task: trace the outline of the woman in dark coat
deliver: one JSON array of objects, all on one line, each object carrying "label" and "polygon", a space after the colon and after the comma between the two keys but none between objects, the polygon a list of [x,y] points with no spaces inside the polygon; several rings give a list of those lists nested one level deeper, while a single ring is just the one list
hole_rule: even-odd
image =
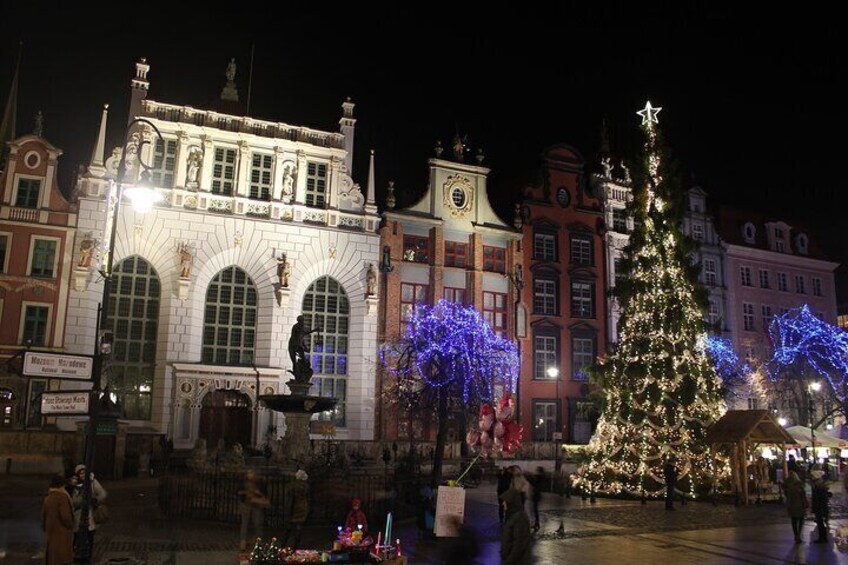
[{"label": "woman in dark coat", "polygon": [[75,525],[73,505],[70,496],[65,488],[66,480],[60,475],[56,475],[51,481],[49,491],[43,502],[42,511],[42,521],[43,529],[46,535],[45,565],[71,565],[74,560],[73,542]]},{"label": "woman in dark coat", "polygon": [[529,519],[524,511],[524,506],[521,493],[511,488],[500,497],[505,507],[506,518],[502,532],[501,556],[503,565],[532,565],[531,536]]},{"label": "woman in dark coat", "polygon": [[830,494],[827,482],[824,479],[824,472],[820,469],[813,469],[810,474],[813,480],[812,487],[812,508],[818,529],[818,539],[813,543],[825,543],[828,541],[827,536],[827,529],[825,524],[829,519],[829,500]]},{"label": "woman in dark coat", "polygon": [[783,488],[786,499],[786,504],[787,510],[792,522],[792,527],[795,538],[795,543],[801,543],[801,531],[806,510],[809,505],[804,485],[800,480],[796,471],[790,471],[784,483]]}]

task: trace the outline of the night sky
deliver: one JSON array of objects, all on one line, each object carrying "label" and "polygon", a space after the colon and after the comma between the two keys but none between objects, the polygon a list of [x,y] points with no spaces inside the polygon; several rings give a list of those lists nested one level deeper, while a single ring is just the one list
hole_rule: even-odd
[{"label": "night sky", "polygon": [[65,151],[59,165],[63,191],[69,192],[77,164],[88,161],[103,103],[111,104],[110,147],[118,144],[125,124],[133,62],[144,55],[150,64],[150,99],[203,107],[219,97],[229,57],[236,57],[239,93],[246,99],[251,45],[255,45],[251,116],[335,131],[345,96],[356,102],[357,132],[353,178],[365,185],[368,148],[377,150],[378,200],[388,179],[395,179],[401,203],[413,201],[426,184],[426,161],[437,138],[447,146],[457,130],[486,153],[493,202],[509,219],[522,182],[532,179],[542,149],[557,142],[576,146],[592,168],[597,161],[602,119],[608,122],[612,153],[632,159],[640,143],[636,112],[648,100],[661,107],[660,125],[681,168],[711,195],[711,203],[756,209],[810,226],[836,260],[848,262],[848,235],[838,224],[848,203],[842,140],[846,126],[844,77],[847,51],[838,39],[842,20],[835,12],[813,5],[779,14],[775,3],[761,9],[713,2],[657,2],[647,6],[558,2],[555,8],[534,9],[517,2],[499,10],[458,8],[459,3],[340,8],[323,2],[308,10],[285,1],[263,8],[247,2],[228,4],[228,11],[213,12],[212,4],[129,3],[94,9],[67,2],[18,2],[4,5],[0,19],[0,100],[6,103],[19,39],[24,42],[18,110],[18,134],[30,132],[36,110],[44,111],[45,137]]}]

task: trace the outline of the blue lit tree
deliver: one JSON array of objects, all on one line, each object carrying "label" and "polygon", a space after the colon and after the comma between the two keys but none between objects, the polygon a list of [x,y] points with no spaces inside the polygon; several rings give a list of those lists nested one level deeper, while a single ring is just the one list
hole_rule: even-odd
[{"label": "blue lit tree", "polygon": [[718,376],[721,380],[725,398],[735,394],[734,391],[739,387],[747,383],[747,378],[753,370],[749,365],[741,361],[729,339],[718,335],[705,335],[700,342],[701,349],[710,359]]},{"label": "blue lit tree", "polygon": [[[476,410],[482,402],[493,402],[496,383],[501,383],[506,390],[514,391],[518,376],[519,360],[517,349],[513,342],[497,335],[474,307],[441,300],[436,305],[418,305],[410,318],[404,337],[397,342],[384,345],[381,351],[381,361],[395,379],[389,393],[394,401],[403,409],[415,412],[428,411],[436,416],[438,424],[433,470],[433,481],[436,485],[441,479],[442,464],[448,428],[448,416],[451,403],[463,402],[466,411]],[[460,430],[463,438],[466,430]]]}]

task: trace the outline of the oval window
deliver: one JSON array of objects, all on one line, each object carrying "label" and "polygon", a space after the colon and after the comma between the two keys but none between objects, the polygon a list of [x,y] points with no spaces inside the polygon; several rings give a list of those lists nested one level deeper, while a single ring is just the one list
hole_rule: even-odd
[{"label": "oval window", "polygon": [[458,187],[454,187],[451,195],[452,201],[455,207],[460,209],[464,207],[466,203],[466,196],[465,192],[462,188]]}]

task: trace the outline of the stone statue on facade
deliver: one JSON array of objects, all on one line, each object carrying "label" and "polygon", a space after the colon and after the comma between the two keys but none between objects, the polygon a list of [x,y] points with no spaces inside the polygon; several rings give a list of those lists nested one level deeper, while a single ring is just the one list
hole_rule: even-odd
[{"label": "stone statue on facade", "polygon": [[198,178],[200,168],[203,156],[202,150],[196,147],[190,150],[187,160],[186,187],[191,188],[197,188],[199,183]]},{"label": "stone statue on facade", "polygon": [[601,164],[604,170],[604,178],[608,178],[608,179],[612,178],[612,167],[611,160],[608,156],[601,159]]},{"label": "stone statue on facade", "polygon": [[374,296],[377,291],[377,273],[375,265],[371,263],[368,268],[367,275],[367,296]]},{"label": "stone statue on facade", "polygon": [[185,242],[180,244],[178,251],[180,258],[180,278],[185,279],[189,279],[191,275],[191,271],[193,258],[188,243]]},{"label": "stone statue on facade", "polygon": [[283,175],[282,198],[287,201],[291,198],[293,194],[294,176],[294,168],[290,163],[284,167]]},{"label": "stone statue on facade", "polygon": [[93,239],[91,232],[87,232],[80,243],[80,256],[78,264],[78,267],[90,267],[93,253],[97,245],[97,240]]},{"label": "stone statue on facade", "polygon": [[293,325],[288,345],[289,354],[292,362],[293,368],[290,372],[294,375],[295,380],[299,383],[308,383],[313,373],[309,360],[305,342],[306,337],[310,334],[321,331],[318,328],[307,330],[305,326],[303,315],[297,316],[297,322]]},{"label": "stone statue on facade", "polygon": [[465,144],[458,133],[454,135],[452,142],[452,146],[455,159],[460,162],[464,161]]},{"label": "stone statue on facade", "polygon": [[279,286],[281,288],[288,288],[289,284],[289,277],[291,274],[291,263],[287,259],[286,253],[284,253],[277,257],[276,256],[277,266],[277,274]]},{"label": "stone statue on facade", "polygon": [[236,67],[235,58],[231,58],[226,70],[226,77],[229,83],[234,82],[236,71]]}]

